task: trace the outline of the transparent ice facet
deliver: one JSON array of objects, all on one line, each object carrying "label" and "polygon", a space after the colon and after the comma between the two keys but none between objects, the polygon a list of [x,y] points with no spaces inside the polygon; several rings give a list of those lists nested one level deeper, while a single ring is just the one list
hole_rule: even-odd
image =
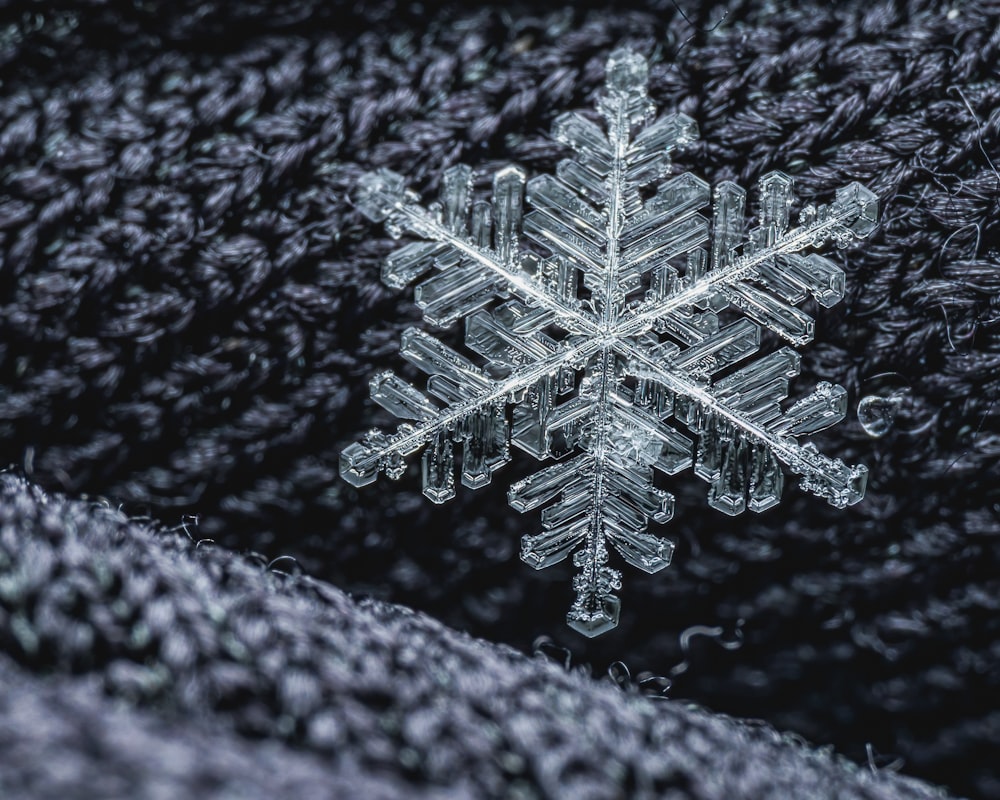
[{"label": "transparent ice facet", "polygon": [[364,486],[374,482],[377,478],[380,466],[378,457],[374,455],[370,449],[365,447],[360,441],[347,446],[341,453],[340,460],[340,476],[352,485],[358,487]]},{"label": "transparent ice facet", "polygon": [[[674,496],[658,486],[660,479],[690,468],[708,484],[707,504],[723,513],[762,512],[780,502],[786,474],[798,475],[800,487],[841,508],[863,499],[868,473],[797,441],[844,419],[847,392],[826,381],[789,402],[790,382],[799,374],[801,357],[794,349],[815,336],[811,308],[835,305],[845,294],[844,271],[816,249],[867,237],[878,224],[876,195],[856,182],[837,190],[833,201],[796,208],[793,180],[781,171],[760,176],[754,198],[734,182],[714,187],[690,172],[671,175],[670,153],[697,138],[696,124],[683,114],[656,115],[647,90],[648,63],[639,54],[621,49],[610,56],[596,117],[572,111],[557,116],[551,134],[567,151],[554,173],[532,176],[513,165],[495,173],[490,198],[473,197],[473,170],[460,164],[443,171],[437,200],[425,208],[400,176],[384,169],[360,177],[352,196],[358,210],[396,236],[412,236],[385,261],[382,280],[394,289],[414,284],[415,300],[430,326],[464,325],[464,352],[417,327],[403,332],[399,354],[426,376],[417,386],[386,370],[371,379],[372,399],[403,422],[393,434],[373,431],[341,453],[341,475],[355,487],[370,484],[380,471],[395,479],[404,473],[405,459],[419,451],[424,494],[438,504],[455,496],[457,474],[466,488],[482,488],[511,457],[512,446],[547,464],[509,487],[508,499],[514,510],[540,512],[541,525],[522,536],[521,559],[538,570],[572,557],[575,596],[566,621],[583,635],[594,636],[613,628],[619,620],[621,574],[608,563],[613,557],[648,573],[670,564],[674,545],[651,528],[669,522],[675,511]],[[858,417],[873,436],[884,426],[888,407],[867,397]]]},{"label": "transparent ice facet", "polygon": [[383,222],[392,214],[394,204],[406,195],[405,179],[401,176],[388,170],[383,169],[378,171],[364,174],[357,183],[353,197],[355,204],[361,212],[374,222]]},{"label": "transparent ice facet", "polygon": [[422,457],[422,470],[423,492],[426,497],[438,504],[446,502],[455,496],[454,468],[453,445],[446,431],[441,431],[435,436],[431,445],[424,450]]},{"label": "transparent ice facet", "polygon": [[616,628],[620,618],[620,599],[609,592],[605,594],[599,594],[594,592],[594,603],[589,605],[581,603],[573,606],[567,616],[567,625],[590,639]]}]

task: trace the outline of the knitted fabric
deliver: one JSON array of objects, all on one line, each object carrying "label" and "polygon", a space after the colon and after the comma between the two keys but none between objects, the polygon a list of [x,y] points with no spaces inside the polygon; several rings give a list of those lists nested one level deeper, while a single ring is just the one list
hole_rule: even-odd
[{"label": "knitted fabric", "polygon": [[784,739],[770,728],[745,726],[672,701],[657,703],[565,671],[557,665],[459,635],[424,615],[374,601],[357,605],[326,583],[282,573],[177,533],[155,532],[102,505],[65,501],[4,474],[0,478],[0,562],[4,569],[0,675],[0,787],[5,798],[122,797],[380,797],[749,798],[930,798],[944,796],[923,784],[888,772],[874,773]]},{"label": "knitted fabric", "polygon": [[[0,457],[47,490],[92,496],[238,551],[254,550],[346,590],[416,607],[454,628],[525,651],[543,634],[599,672],[615,660],[674,680],[669,696],[742,717],[760,718],[861,761],[871,756],[975,798],[1000,796],[995,753],[1000,743],[1000,485],[998,481],[1000,352],[999,7],[987,2],[939,3],[641,3],[440,7],[436,4],[156,0],[124,6],[99,0],[17,4],[0,34]],[[884,222],[875,237],[838,255],[848,274],[848,298],[818,320],[816,342],[804,352],[801,383],[842,382],[855,402],[887,371],[910,391],[892,432],[876,441],[852,421],[818,437],[821,450],[873,470],[867,500],[840,513],[788,486],[782,505],[759,516],[725,518],[705,507],[705,484],[687,475],[672,483],[678,514],[665,533],[679,544],[670,570],[647,578],[630,573],[620,629],[591,643],[564,629],[568,568],[534,573],[517,559],[518,538],[538,523],[509,509],[503,488],[531,466],[512,464],[494,485],[434,508],[421,497],[416,476],[358,492],[338,480],[338,449],[384,417],[367,400],[367,376],[395,362],[399,332],[418,319],[411,297],[380,285],[378,264],[394,244],[351,207],[346,192],[362,172],[385,165],[430,192],[444,168],[461,160],[485,176],[506,162],[548,172],[563,153],[543,135],[557,113],[591,104],[609,50],[624,43],[650,57],[650,96],[664,111],[682,111],[697,120],[702,138],[674,161],[711,181],[752,182],[772,168],[792,174],[803,201],[825,201],[843,184],[857,179],[880,194]],[[178,759],[200,756],[207,736],[226,741],[196,774],[259,774],[292,747],[303,776],[334,769],[314,752],[281,701],[237,691],[227,707],[206,712],[180,688],[153,699],[119,688],[94,698],[87,683],[115,660],[171,671],[170,656],[156,648],[136,659],[112,636],[86,668],[68,658],[86,607],[40,622],[38,606],[0,594],[0,631],[19,666],[4,665],[8,715],[24,734],[34,712],[75,709],[35,734],[40,752],[65,753],[102,719],[136,732],[117,765],[185,794],[182,778],[143,763],[141,742],[178,741]],[[409,711],[422,668],[394,676],[379,693],[331,704],[336,721],[380,707]],[[35,547],[81,523],[56,515],[41,534],[19,522],[0,580]],[[127,608],[185,605],[181,583],[152,578]],[[589,759],[623,764],[591,743],[616,706],[597,720],[563,718]],[[417,783],[398,747],[392,769],[357,767],[382,792]],[[49,625],[65,625],[58,648],[20,657],[21,635]],[[498,652],[478,644],[463,657],[485,685],[499,679]],[[361,653],[367,611],[340,600],[333,613]],[[302,612],[299,650],[320,686],[317,622]],[[209,673],[223,645],[177,631]],[[574,672],[558,683],[585,708],[597,689]],[[465,640],[422,620],[418,626],[443,654]],[[648,711],[621,711],[623,730],[646,730]],[[226,570],[205,568],[202,579],[225,591]],[[110,556],[140,534],[123,533],[103,544]],[[550,791],[556,784],[540,766],[528,784]],[[79,769],[95,769],[96,755],[80,743]],[[650,764],[673,747],[651,738]],[[700,764],[728,757],[713,743]],[[7,483],[8,500],[36,497]],[[268,674],[266,649],[250,674]],[[689,786],[687,796],[725,796]]]}]

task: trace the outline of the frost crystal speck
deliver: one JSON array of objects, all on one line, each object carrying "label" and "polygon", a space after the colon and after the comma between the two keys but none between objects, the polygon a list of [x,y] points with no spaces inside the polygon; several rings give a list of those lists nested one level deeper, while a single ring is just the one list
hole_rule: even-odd
[{"label": "frost crystal speck", "polygon": [[801,251],[868,236],[877,225],[877,199],[857,182],[839,189],[831,205],[806,206],[790,228],[791,178],[775,171],[760,179],[758,224],[745,233],[745,190],[727,181],[714,189],[690,172],[667,179],[670,152],[697,137],[695,122],[681,113],[655,117],[646,89],[647,63],[633,52],[616,51],[608,61],[606,90],[598,104],[604,130],[579,113],[565,113],[554,122],[553,137],[576,152],[551,175],[527,176],[512,166],[494,176],[492,202],[473,201],[471,168],[457,165],[444,173],[439,201],[424,209],[399,175],[384,170],[363,176],[353,197],[360,210],[395,236],[411,233],[420,239],[397,249],[384,264],[383,282],[396,289],[418,280],[414,296],[428,323],[445,328],[463,319],[469,358],[417,328],[402,334],[401,355],[429,376],[423,392],[389,371],[371,378],[372,399],[405,422],[392,434],[374,430],[341,453],[341,476],[357,487],[375,481],[379,470],[396,479],[404,472],[404,458],[422,449],[423,493],[438,504],[455,496],[456,446],[461,452],[461,483],[482,488],[509,458],[511,444],[539,459],[557,462],[510,486],[509,503],[520,512],[542,508],[541,532],[523,536],[521,557],[539,569],[574,555],[576,599],[566,617],[570,626],[591,637],[613,628],[618,622],[621,573],[608,566],[608,543],[631,565],[651,573],[669,565],[674,544],[649,532],[648,522],[666,523],[673,515],[674,497],[654,484],[654,470],[670,476],[690,467],[709,484],[708,505],[730,515],[767,509],[780,501],[784,470],[800,476],[800,487],[841,508],[862,499],[868,473],[795,440],[841,421],[846,414],[846,390],[825,382],[783,410],[790,379],[798,375],[800,356],[787,345],[758,357],[763,327],[795,346],[813,338],[813,319],[796,306],[810,297],[826,308],[843,299],[845,274],[826,257]]}]

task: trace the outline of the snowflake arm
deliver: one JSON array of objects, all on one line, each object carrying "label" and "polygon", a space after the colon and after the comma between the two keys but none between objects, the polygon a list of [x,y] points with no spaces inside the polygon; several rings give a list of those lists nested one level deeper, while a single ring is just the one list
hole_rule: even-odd
[{"label": "snowflake arm", "polygon": [[396,250],[385,262],[382,279],[395,289],[416,282],[415,298],[429,324],[444,327],[464,318],[466,347],[479,358],[474,361],[417,328],[404,331],[400,354],[428,376],[424,392],[388,371],[371,380],[372,398],[404,422],[393,434],[373,431],[341,453],[341,475],[357,486],[373,482],[380,470],[399,478],[406,456],[421,450],[424,493],[436,503],[454,496],[455,444],[461,445],[462,484],[478,489],[511,457],[510,444],[553,464],[510,486],[509,501],[520,512],[542,508],[542,530],[522,540],[522,560],[539,569],[574,555],[576,597],[567,622],[585,635],[594,636],[618,624],[620,573],[609,566],[608,543],[628,564],[652,573],[669,565],[674,545],[648,531],[649,522],[664,523],[674,514],[674,496],[654,485],[654,472],[672,475],[689,467],[710,484],[709,505],[724,512],[761,511],[779,502],[785,471],[800,475],[800,486],[841,507],[862,499],[868,470],[845,464],[795,440],[843,419],[847,393],[827,383],[783,410],[800,358],[789,346],[758,357],[763,328],[796,346],[813,338],[813,319],[797,306],[811,298],[826,308],[843,298],[844,274],[833,262],[807,249],[868,236],[877,224],[877,199],[858,183],[842,188],[831,205],[805,208],[790,229],[791,179],[777,171],[761,178],[758,225],[745,232],[746,193],[734,183],[722,183],[714,190],[690,172],[666,180],[670,152],[697,137],[695,122],[678,113],[655,119],[646,91],[646,62],[634,53],[618,50],[608,61],[606,92],[596,107],[604,128],[580,112],[558,116],[552,134],[573,152],[552,174],[527,178],[516,166],[496,173],[491,202],[472,201],[472,170],[460,165],[444,172],[439,201],[425,209],[399,176],[385,170],[362,177],[354,196],[360,210],[397,237],[409,232],[419,238]]}]

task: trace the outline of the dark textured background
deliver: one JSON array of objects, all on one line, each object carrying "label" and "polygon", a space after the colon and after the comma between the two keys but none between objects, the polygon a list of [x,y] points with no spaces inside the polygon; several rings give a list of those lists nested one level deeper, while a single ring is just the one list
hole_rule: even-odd
[{"label": "dark textured background", "polygon": [[[726,713],[764,719],[863,761],[870,745],[875,759],[981,799],[1000,796],[1000,571],[1000,404],[1000,216],[999,5],[992,3],[717,4],[669,3],[468,8],[434,3],[136,2],[127,7],[95,1],[15,5],[0,28],[0,459],[48,489],[100,497],[173,526],[189,514],[192,534],[232,548],[295,558],[305,572],[353,592],[410,604],[462,630],[527,651],[543,635],[600,673],[614,660],[675,680],[670,693]],[[782,505],[760,516],[725,517],[705,507],[706,485],[687,473],[673,480],[678,512],[667,533],[679,544],[672,568],[652,578],[627,571],[621,628],[591,643],[565,629],[569,567],[534,573],[517,559],[519,537],[538,523],[507,508],[504,487],[531,467],[522,456],[489,487],[436,509],[421,498],[415,475],[358,493],[336,478],[338,449],[383,417],[367,400],[367,376],[393,365],[399,332],[418,318],[408,292],[392,293],[378,283],[378,264],[393,244],[349,206],[345,192],[362,170],[388,165],[426,192],[449,163],[470,163],[484,182],[496,166],[515,160],[531,172],[549,170],[561,154],[544,136],[556,113],[592,103],[608,51],[625,42],[651,57],[651,98],[697,119],[703,138],[675,161],[710,180],[735,179],[748,186],[770,168],[794,174],[800,198],[823,201],[851,179],[868,184],[883,199],[884,223],[874,238],[837,255],[848,274],[848,298],[819,317],[816,341],[804,353],[800,390],[823,378],[847,386],[853,403],[888,370],[910,393],[893,433],[874,441],[852,420],[822,435],[820,449],[873,471],[867,499],[840,513],[788,486]]]}]

